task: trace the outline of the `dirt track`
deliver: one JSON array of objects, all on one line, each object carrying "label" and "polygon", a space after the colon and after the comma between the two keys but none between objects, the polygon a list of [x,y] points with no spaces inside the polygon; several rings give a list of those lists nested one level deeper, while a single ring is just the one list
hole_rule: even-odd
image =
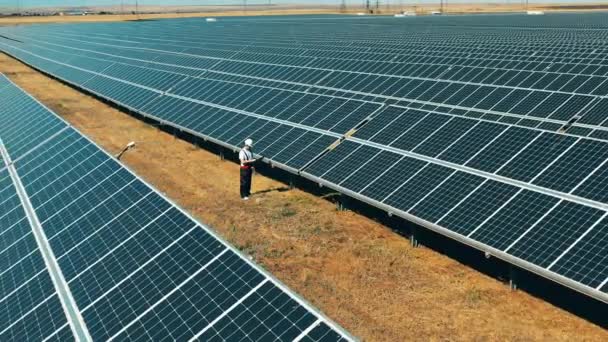
[{"label": "dirt track", "polygon": [[351,212],[338,212],[330,202],[298,190],[276,191],[285,185],[258,175],[254,180],[254,195],[250,202],[242,202],[238,197],[238,169],[236,165],[143,123],[94,99],[44,76],[0,53],[0,70],[110,152],[115,153],[133,139],[139,144],[123,158],[124,163],[234,244],[252,256],[286,284],[357,336],[369,341],[450,340],[494,341],[498,340],[591,341],[608,341],[607,331],[522,292],[511,292],[506,285],[425,248],[412,248],[407,240],[375,222]]}]

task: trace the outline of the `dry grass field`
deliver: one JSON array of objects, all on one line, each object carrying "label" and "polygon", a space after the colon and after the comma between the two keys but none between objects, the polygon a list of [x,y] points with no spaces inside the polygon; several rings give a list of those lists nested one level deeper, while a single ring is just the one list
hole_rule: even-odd
[{"label": "dry grass field", "polygon": [[0,18],[0,25],[34,24],[35,23],[70,23],[93,22],[110,22],[119,21],[144,20],[174,18],[205,17],[214,17],[244,15],[252,16],[263,15],[286,15],[309,14],[326,14],[337,13],[337,10],[333,11],[325,9],[287,9],[285,10],[260,10],[238,11],[214,12],[174,13],[155,13],[149,14],[143,13],[138,15],[130,14],[95,15],[53,16],[8,17]]},{"label": "dry grass field", "polygon": [[[318,8],[297,6],[283,6],[275,8],[259,6],[250,7],[247,11],[243,7],[235,6],[232,10],[225,7],[188,7],[188,12],[184,12],[184,8],[174,7],[140,7],[141,15],[128,14],[135,8],[130,8],[123,14],[100,15],[46,16],[8,17],[0,17],[0,25],[10,25],[44,23],[106,22],[117,21],[161,19],[167,18],[205,17],[275,15],[322,14],[355,14],[365,10],[361,7],[347,7],[345,12],[341,12],[339,6],[327,6]],[[499,4],[495,3],[451,3],[446,8],[447,13],[486,13],[509,12],[521,12],[525,10],[520,3]],[[596,1],[592,2],[578,3],[571,5],[560,3],[544,3],[530,4],[528,10],[561,11],[589,11],[608,10],[608,4]],[[439,10],[438,2],[421,3],[416,5],[408,5],[406,0],[404,5],[381,6],[375,13],[382,15],[389,15],[403,11],[413,11],[422,15]]]},{"label": "dry grass field", "polygon": [[513,292],[504,284],[427,248],[412,248],[407,240],[379,223],[349,211],[336,211],[335,206],[324,199],[296,189],[284,191],[285,185],[260,175],[254,177],[254,197],[248,202],[240,201],[238,194],[238,166],[232,162],[219,160],[218,156],[174,137],[46,76],[0,53],[0,71],[63,117],[110,152],[115,153],[134,139],[138,146],[124,156],[123,162],[205,223],[210,225],[234,245],[250,255],[278,278],[352,333],[365,341],[405,341],[420,340],[445,341],[608,341],[608,331],[521,291]]}]

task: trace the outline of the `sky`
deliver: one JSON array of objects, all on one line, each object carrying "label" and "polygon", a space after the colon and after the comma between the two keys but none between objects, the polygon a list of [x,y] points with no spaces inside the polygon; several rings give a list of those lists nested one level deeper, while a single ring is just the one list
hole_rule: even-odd
[{"label": "sky", "polygon": [[[0,0],[0,7],[9,7],[14,8],[19,6],[26,7],[44,7],[67,6],[84,6],[107,5],[119,5],[122,1],[126,4],[134,4],[136,0],[4,0]],[[244,0],[139,0],[139,5],[224,5],[228,4],[233,5],[238,4],[242,4]],[[321,3],[331,5],[340,3],[340,0],[270,0],[275,4],[299,4],[304,3],[317,4]],[[439,0],[380,0],[381,4],[386,4],[387,1],[391,4],[397,5],[401,3],[406,4],[439,2]],[[479,2],[521,3],[521,0],[448,0],[453,3],[462,2],[470,3]],[[603,0],[530,0],[529,3],[552,2],[568,2],[572,3],[599,2]],[[267,4],[269,0],[248,0],[248,4]],[[347,0],[347,4],[354,4],[358,5],[362,4],[365,0]]]}]

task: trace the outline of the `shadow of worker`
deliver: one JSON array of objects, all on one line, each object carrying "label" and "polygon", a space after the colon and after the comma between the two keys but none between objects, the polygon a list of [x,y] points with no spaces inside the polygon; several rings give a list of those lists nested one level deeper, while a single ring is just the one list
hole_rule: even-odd
[{"label": "shadow of worker", "polygon": [[252,193],[252,195],[256,195],[273,192],[285,192],[290,190],[290,188],[285,186],[283,187],[277,187],[263,190],[257,191]]}]

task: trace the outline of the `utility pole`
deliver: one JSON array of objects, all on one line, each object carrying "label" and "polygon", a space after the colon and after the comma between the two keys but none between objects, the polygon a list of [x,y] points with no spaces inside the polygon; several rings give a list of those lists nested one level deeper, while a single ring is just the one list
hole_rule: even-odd
[{"label": "utility pole", "polygon": [[346,4],[346,0],[342,0],[341,3],[340,8],[340,12],[342,13],[346,13],[347,11]]}]

